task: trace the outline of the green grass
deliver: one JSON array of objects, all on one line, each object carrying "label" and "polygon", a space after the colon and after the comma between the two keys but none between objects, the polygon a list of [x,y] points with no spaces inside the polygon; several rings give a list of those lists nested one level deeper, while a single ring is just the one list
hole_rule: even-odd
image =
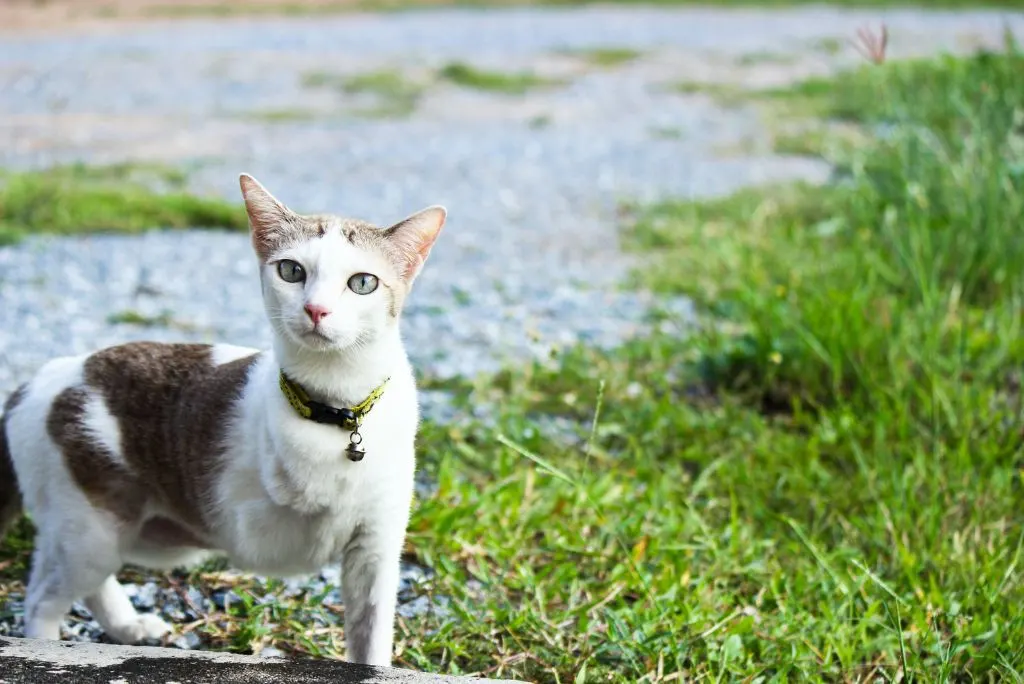
[{"label": "green grass", "polygon": [[715,100],[718,104],[728,107],[734,107],[750,100],[755,97],[755,92],[732,84],[694,81],[686,81],[675,84],[673,88],[678,92],[685,95],[705,95]]},{"label": "green grass", "polygon": [[278,109],[256,110],[243,114],[242,117],[249,120],[273,124],[303,123],[315,120],[324,116],[312,110],[293,108],[287,108],[285,109]]},{"label": "green grass", "polygon": [[608,68],[620,66],[634,61],[642,55],[641,51],[629,48],[605,47],[592,48],[566,51],[568,55],[579,58],[594,66]]},{"label": "green grass", "polygon": [[359,109],[357,113],[373,118],[400,118],[413,114],[424,89],[423,85],[410,80],[400,72],[389,69],[381,69],[360,74],[348,76],[330,72],[318,71],[305,74],[302,80],[304,86],[312,88],[331,88],[353,95],[367,95],[374,99],[375,103],[372,107]]},{"label": "green grass", "polygon": [[197,197],[184,191],[180,173],[149,166],[125,165],[94,167],[79,165],[32,172],[4,173],[0,176],[0,243],[14,242],[29,234],[48,233],[65,235],[88,232],[110,232],[133,233],[153,228],[225,228],[243,230],[248,226],[244,211],[240,206],[212,198]]},{"label": "green grass", "polygon": [[810,47],[816,52],[827,55],[836,55],[840,53],[844,47],[845,42],[835,37],[825,37],[811,42]]},{"label": "green grass", "polygon": [[171,311],[164,310],[158,314],[146,314],[136,310],[130,309],[113,313],[106,318],[108,323],[114,325],[129,325],[147,328],[154,327],[174,328],[185,331],[193,331],[197,329],[193,324],[177,319]]},{"label": "green grass", "polygon": [[789,64],[794,63],[800,59],[800,55],[793,53],[787,53],[763,50],[743,54],[737,59],[737,63],[742,66],[751,66],[761,64]]},{"label": "green grass", "polygon": [[[791,87],[766,91],[767,95],[798,104],[806,112],[835,119],[873,123],[913,119],[947,137],[966,126],[964,114],[973,106],[971,101],[980,98],[990,100],[994,97],[1010,98],[1000,107],[987,109],[982,114],[1007,119],[1013,115],[1012,101],[1015,83],[1024,64],[1024,57],[1017,55],[1003,55],[982,52],[970,61],[947,56],[937,60],[910,60],[891,64],[881,70],[866,66],[831,79],[823,78],[810,79]],[[895,102],[886,99],[885,94],[893,89],[914,93],[915,97]],[[950,101],[951,92],[964,99]],[[987,122],[983,124],[1004,125],[1000,122]]]},{"label": "green grass", "polygon": [[532,90],[552,87],[563,85],[563,81],[540,76],[531,72],[505,72],[481,69],[464,63],[455,62],[446,65],[439,72],[439,77],[462,87],[492,92],[508,94],[523,94]]},{"label": "green grass", "polygon": [[826,124],[806,125],[780,130],[772,135],[772,149],[776,154],[819,157],[829,160],[835,159],[841,161],[849,158],[854,151],[871,140],[871,136],[860,126],[851,126],[838,122],[830,122]]},{"label": "green grass", "polygon": [[[841,180],[824,188],[796,185],[751,190],[710,202],[673,202],[634,208],[627,239],[646,259],[638,281],[665,293],[689,293],[701,307],[704,322],[692,339],[664,332],[608,353],[574,348],[548,364],[510,371],[463,396],[467,405],[492,407],[498,426],[426,426],[421,444],[439,491],[417,506],[410,539],[418,558],[439,571],[428,591],[452,598],[453,617],[402,621],[403,663],[419,668],[546,681],[731,680],[1019,681],[1024,668],[1024,582],[1024,534],[1021,366],[1023,361],[1024,243],[1019,237],[1024,200],[1024,82],[1005,77],[1018,69],[1019,54],[881,66],[838,79],[866,96],[844,104],[843,115],[868,123],[885,121],[885,136],[851,151]],[[536,421],[543,414],[577,422],[580,438],[565,443],[542,434]]]},{"label": "green grass", "polygon": [[423,91],[423,87],[406,79],[401,73],[388,70],[381,70],[351,77],[345,80],[343,87],[347,93],[368,93],[378,98],[378,104],[373,111],[379,116],[407,116],[413,112]]}]

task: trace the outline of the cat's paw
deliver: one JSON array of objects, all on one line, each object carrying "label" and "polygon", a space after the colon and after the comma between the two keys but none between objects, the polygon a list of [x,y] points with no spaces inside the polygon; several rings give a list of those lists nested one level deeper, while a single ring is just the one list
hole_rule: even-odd
[{"label": "cat's paw", "polygon": [[111,638],[123,644],[135,644],[152,640],[159,640],[166,635],[172,632],[172,627],[154,613],[145,613],[136,616],[132,621],[126,624],[108,628],[107,633]]}]

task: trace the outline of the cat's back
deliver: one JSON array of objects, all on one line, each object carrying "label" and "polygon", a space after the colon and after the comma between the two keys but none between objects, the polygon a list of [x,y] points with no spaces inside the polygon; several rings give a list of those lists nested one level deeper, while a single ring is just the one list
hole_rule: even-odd
[{"label": "cat's back", "polygon": [[82,379],[85,385],[102,393],[113,412],[126,417],[137,413],[140,417],[153,416],[155,409],[175,407],[182,402],[223,403],[222,399],[235,399],[243,387],[248,371],[258,354],[257,350],[229,345],[141,342],[134,342],[102,349],[84,358],[82,365]]},{"label": "cat's back", "polygon": [[87,355],[56,358],[43,365],[10,404],[3,419],[19,481],[30,490],[43,491],[48,480],[68,474],[89,499],[126,517],[138,515],[149,491],[172,509],[187,510],[208,486],[207,480],[219,467],[217,454],[228,435],[227,427],[246,384],[250,369],[260,355],[257,350],[227,345],[134,342],[102,349]]},{"label": "cat's back", "polygon": [[243,387],[250,367],[258,357],[259,350],[228,345],[147,342],[143,341],[110,346],[88,354],[55,358],[43,365],[31,380],[19,390],[19,400],[13,408],[20,408],[23,403],[36,404],[33,414],[45,416],[60,408],[54,405],[50,410],[40,412],[40,403],[70,402],[72,395],[78,398],[74,403],[102,402],[106,411],[119,421],[133,419],[153,419],[162,414],[180,411],[183,403],[225,404],[225,400],[236,399]]}]

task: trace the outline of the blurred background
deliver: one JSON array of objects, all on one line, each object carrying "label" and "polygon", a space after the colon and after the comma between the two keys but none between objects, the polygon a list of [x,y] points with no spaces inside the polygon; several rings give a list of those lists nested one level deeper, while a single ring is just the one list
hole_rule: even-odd
[{"label": "blurred background", "polygon": [[[48,358],[135,339],[270,343],[236,179],[246,171],[297,212],[331,212],[387,225],[429,204],[446,204],[450,218],[403,314],[404,337],[425,391],[425,475],[404,572],[397,663],[417,668],[582,682],[596,670],[604,681],[686,681],[690,674],[831,673],[832,681],[860,681],[907,666],[904,637],[919,674],[1024,672],[1006,645],[1024,633],[1018,607],[1019,479],[997,428],[973,432],[954,418],[1018,404],[1003,366],[1019,356],[1019,314],[1005,308],[1022,270],[1009,246],[1019,226],[1020,178],[1021,121],[1020,56],[967,58],[1024,37],[1020,1],[868,2],[544,3],[393,0],[0,0],[0,392],[8,393]],[[194,575],[126,575],[136,607],[160,612],[182,628],[174,645],[334,657],[341,653],[336,571],[285,584],[220,571]],[[966,361],[920,331],[947,331],[963,293],[980,330],[970,349],[991,351],[992,395],[944,385]],[[26,527],[10,539],[1,634],[20,631],[20,578],[30,546]],[[695,301],[748,337],[682,342],[695,320]],[[553,372],[524,365],[470,395],[475,376],[568,349]],[[65,627],[72,638],[101,638],[80,606]],[[801,187],[795,204],[788,194],[743,194],[746,187]],[[893,596],[913,626],[904,631],[888,610]],[[495,423],[530,448],[494,442]],[[564,468],[556,478],[532,460],[537,452]],[[963,441],[943,442],[940,414]]]},{"label": "blurred background", "polygon": [[[46,174],[12,176],[2,206],[7,242],[21,245],[3,250],[0,386],[5,390],[44,358],[135,337],[219,339],[260,346],[268,342],[246,239],[236,234],[159,230],[213,225],[239,229],[238,211],[184,197],[238,204],[237,175],[248,171],[298,211],[328,211],[386,224],[433,202],[448,205],[451,218],[404,319],[411,352],[424,371],[446,377],[493,369],[498,362],[574,342],[614,343],[642,328],[649,296],[620,290],[631,260],[618,247],[616,216],[621,203],[667,196],[714,196],[748,185],[791,178],[824,179],[829,168],[817,158],[778,153],[773,142],[786,128],[741,96],[746,90],[776,87],[862,61],[850,44],[859,26],[887,21],[894,57],[1001,44],[1005,12],[926,13],[916,10],[853,10],[837,7],[734,7],[617,5],[566,7],[435,7],[433,2],[384,3],[114,0],[4,1],[0,7],[0,169],[7,173],[58,168]],[[673,299],[663,304],[685,315],[687,302]],[[176,195],[174,201],[150,197],[147,190]],[[72,235],[62,241],[36,235],[55,232]]]}]

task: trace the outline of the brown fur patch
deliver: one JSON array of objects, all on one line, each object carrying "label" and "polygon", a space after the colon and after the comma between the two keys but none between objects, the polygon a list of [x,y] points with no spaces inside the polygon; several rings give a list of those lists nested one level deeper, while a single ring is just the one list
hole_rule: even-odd
[{"label": "brown fur patch", "polygon": [[196,535],[189,529],[168,518],[156,517],[146,521],[138,536],[145,542],[160,547],[186,547],[201,548],[205,547],[205,542]]},{"label": "brown fur patch", "polygon": [[82,387],[71,387],[60,393],[53,402],[47,418],[47,432],[61,450],[66,464],[76,482],[93,505],[109,510],[122,520],[133,521],[141,515],[146,498],[143,484],[134,473],[125,468],[103,445],[99,444],[86,428],[84,422],[89,393]]},{"label": "brown fur patch", "polygon": [[21,508],[21,496],[9,448],[6,432],[6,426],[7,418],[16,406],[20,404],[26,392],[27,386],[23,384],[16,389],[9,397],[5,403],[3,416],[0,420],[0,541],[7,527],[18,514]]},{"label": "brown fur patch", "polygon": [[87,390],[82,387],[65,390],[54,403],[48,422],[50,433],[63,450],[71,473],[95,505],[108,509],[127,522],[137,522],[147,502],[156,504],[175,519],[169,523],[185,529],[170,535],[168,525],[156,527],[155,536],[191,538],[207,534],[214,485],[223,464],[222,457],[227,428],[255,355],[214,366],[211,346],[196,344],[164,344],[139,342],[112,347],[93,354],[84,364],[85,386],[98,391],[120,429],[122,457],[126,467],[110,457],[83,426]]},{"label": "brown fur patch", "polygon": [[213,486],[223,464],[221,457],[227,428],[255,355],[217,366],[212,362],[212,349],[209,345],[186,344],[132,343],[103,350],[88,358],[84,368],[86,383],[100,390],[110,411],[117,419],[120,426],[124,459],[159,500],[177,519],[199,531],[206,530]]}]

